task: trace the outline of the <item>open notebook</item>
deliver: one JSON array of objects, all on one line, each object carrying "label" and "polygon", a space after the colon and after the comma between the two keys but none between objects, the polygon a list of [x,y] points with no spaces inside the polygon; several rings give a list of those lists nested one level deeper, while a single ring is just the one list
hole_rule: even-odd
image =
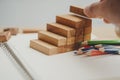
[{"label": "open notebook", "polygon": [[[120,80],[120,67],[119,69],[120,63],[120,56],[118,55],[105,55],[90,57],[85,57],[84,55],[76,56],[73,52],[73,51],[60,54],[56,55],[48,56],[41,53],[29,47],[29,43],[31,39],[35,39],[37,38],[37,34],[19,34],[16,36],[12,36],[12,37],[7,43],[12,49],[15,53],[15,54],[19,59],[30,74],[33,78],[33,80]],[[1,66],[0,67],[0,75],[1,75],[0,79],[3,80],[30,80],[30,78],[26,78],[26,74],[23,73],[25,72],[21,70],[18,66],[10,57],[11,56],[1,48],[0,49],[0,62]],[[97,38],[94,36],[92,36],[92,38]]]}]

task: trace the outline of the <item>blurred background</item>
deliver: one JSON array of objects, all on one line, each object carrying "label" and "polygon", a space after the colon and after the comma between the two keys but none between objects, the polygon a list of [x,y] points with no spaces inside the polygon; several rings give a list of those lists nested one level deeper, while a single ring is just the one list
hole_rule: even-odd
[{"label": "blurred background", "polygon": [[[94,2],[98,1],[100,0],[0,0],[0,27],[46,27],[42,25],[45,25],[47,23],[54,22],[55,20],[56,15],[65,14],[69,13],[69,6],[72,5],[78,5],[82,7],[84,7],[88,5],[89,5]],[[95,21],[93,18],[93,26],[101,26],[99,27],[104,26],[112,26],[110,25],[106,25],[106,24],[102,22],[102,20],[95,19]]]}]

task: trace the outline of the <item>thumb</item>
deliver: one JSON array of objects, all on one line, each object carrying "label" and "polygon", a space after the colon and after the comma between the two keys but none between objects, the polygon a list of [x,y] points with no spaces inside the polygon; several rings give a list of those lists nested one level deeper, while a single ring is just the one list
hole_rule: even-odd
[{"label": "thumb", "polygon": [[86,15],[91,18],[101,18],[101,11],[100,6],[100,2],[98,2],[91,4],[91,5],[86,7],[84,10],[85,15]]},{"label": "thumb", "polygon": [[103,21],[108,24],[111,23],[109,20],[104,18]]}]

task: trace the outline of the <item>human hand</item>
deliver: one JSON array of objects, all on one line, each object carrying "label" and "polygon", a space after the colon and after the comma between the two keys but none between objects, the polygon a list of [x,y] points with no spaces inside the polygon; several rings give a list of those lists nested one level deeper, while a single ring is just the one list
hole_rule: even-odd
[{"label": "human hand", "polygon": [[97,2],[92,4],[84,9],[84,12],[88,17],[93,18],[103,18],[104,22],[108,23],[112,23],[118,25],[120,25],[120,0],[101,0]]}]

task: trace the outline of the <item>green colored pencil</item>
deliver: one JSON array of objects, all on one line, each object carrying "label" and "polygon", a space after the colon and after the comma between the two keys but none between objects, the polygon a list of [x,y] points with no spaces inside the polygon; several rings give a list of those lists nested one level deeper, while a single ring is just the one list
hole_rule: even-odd
[{"label": "green colored pencil", "polygon": [[81,45],[95,45],[100,44],[113,45],[120,45],[120,40],[89,40],[91,41],[86,41],[78,43]]}]

